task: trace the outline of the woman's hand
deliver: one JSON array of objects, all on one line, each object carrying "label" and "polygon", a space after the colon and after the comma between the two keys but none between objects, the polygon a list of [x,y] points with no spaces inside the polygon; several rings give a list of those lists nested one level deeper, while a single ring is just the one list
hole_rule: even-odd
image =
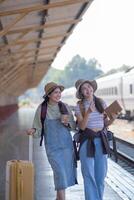
[{"label": "woman's hand", "polygon": [[118,116],[118,114],[113,114],[112,113],[111,118],[108,118],[106,114],[104,114],[104,120],[105,126],[110,126]]},{"label": "woman's hand", "polygon": [[95,111],[95,105],[94,101],[92,101],[87,111],[86,110],[87,114],[89,114],[94,111]]},{"label": "woman's hand", "polygon": [[36,129],[34,128],[30,128],[32,129],[29,129],[26,131],[28,135],[33,135],[35,133]]},{"label": "woman's hand", "polygon": [[64,114],[62,114],[61,117],[61,123],[63,123],[66,127],[68,125],[69,121],[69,116]]}]

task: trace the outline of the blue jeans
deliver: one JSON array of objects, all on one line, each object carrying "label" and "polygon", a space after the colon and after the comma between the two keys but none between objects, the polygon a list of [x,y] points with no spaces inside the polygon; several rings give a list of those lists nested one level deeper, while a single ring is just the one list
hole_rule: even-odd
[{"label": "blue jeans", "polygon": [[95,149],[95,156],[93,157],[87,157],[87,141],[84,142],[81,147],[80,152],[81,169],[84,181],[85,200],[101,200],[103,199],[104,187],[104,180],[106,176],[107,172],[107,155],[105,154],[103,154],[102,146],[100,138],[96,138],[94,139]]}]

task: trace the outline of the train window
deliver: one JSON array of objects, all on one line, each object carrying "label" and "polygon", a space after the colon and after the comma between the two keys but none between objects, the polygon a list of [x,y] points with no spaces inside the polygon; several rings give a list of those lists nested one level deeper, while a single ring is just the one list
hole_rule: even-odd
[{"label": "train window", "polygon": [[109,95],[109,87],[107,90],[107,94]]},{"label": "train window", "polygon": [[133,85],[131,84],[130,83],[129,88],[130,94],[134,93],[133,92]]},{"label": "train window", "polygon": [[108,88],[108,95],[110,95],[110,88]]},{"label": "train window", "polygon": [[109,95],[111,95],[111,88],[109,88]]},{"label": "train window", "polygon": [[110,95],[110,88],[108,88],[108,95]]},{"label": "train window", "polygon": [[115,87],[115,95],[119,94],[118,93],[117,87]]},{"label": "train window", "polygon": [[112,86],[111,90],[112,96],[114,93],[114,88]]},{"label": "train window", "polygon": [[104,90],[104,95],[106,95],[106,87]]},{"label": "train window", "polygon": [[110,95],[110,88],[108,88],[108,95]]},{"label": "train window", "polygon": [[110,88],[110,95],[112,95],[112,88]]},{"label": "train window", "polygon": [[113,87],[113,95],[115,95],[115,87]]},{"label": "train window", "polygon": [[105,95],[107,95],[107,87],[105,90]]},{"label": "train window", "polygon": [[95,94],[100,95],[117,95],[118,93],[117,87],[111,87],[109,88],[105,88],[97,90],[97,93]]},{"label": "train window", "polygon": [[115,95],[115,89],[117,88],[113,87],[113,95]]}]

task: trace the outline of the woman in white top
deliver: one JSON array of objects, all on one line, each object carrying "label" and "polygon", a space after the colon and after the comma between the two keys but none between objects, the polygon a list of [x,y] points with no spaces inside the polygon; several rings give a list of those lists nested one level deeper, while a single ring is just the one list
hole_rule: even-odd
[{"label": "woman in white top", "polygon": [[78,125],[81,131],[80,140],[80,144],[79,155],[81,163],[81,169],[84,181],[85,200],[103,200],[104,184],[104,180],[106,176],[107,172],[107,155],[109,152],[109,146],[103,130],[105,125],[106,126],[110,125],[114,119],[110,121],[108,121],[104,114],[104,110],[106,107],[106,103],[101,99],[95,96],[94,93],[97,88],[97,84],[95,80],[93,81],[79,79],[75,85],[77,90],[76,95],[79,100],[76,107],[75,114],[77,119]]}]

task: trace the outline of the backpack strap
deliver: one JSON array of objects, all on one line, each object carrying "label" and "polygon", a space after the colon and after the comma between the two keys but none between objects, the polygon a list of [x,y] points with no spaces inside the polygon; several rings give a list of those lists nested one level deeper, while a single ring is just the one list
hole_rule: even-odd
[{"label": "backpack strap", "polygon": [[43,138],[45,133],[44,128],[44,122],[46,117],[47,109],[47,102],[45,101],[43,101],[41,105],[41,116],[40,117],[42,126],[41,133],[40,146],[42,146]]},{"label": "backpack strap", "polygon": [[[45,132],[44,126],[44,122],[46,118],[47,110],[47,102],[48,101],[44,100],[41,105],[41,114],[40,118],[42,126],[41,134],[40,145],[41,147],[42,145],[43,139]],[[68,114],[68,111],[65,104],[63,102],[59,101],[58,105],[59,107],[60,113],[63,114]]]},{"label": "backpack strap", "polygon": [[58,103],[59,109],[61,114],[69,114],[66,106],[62,101],[59,101]]}]

